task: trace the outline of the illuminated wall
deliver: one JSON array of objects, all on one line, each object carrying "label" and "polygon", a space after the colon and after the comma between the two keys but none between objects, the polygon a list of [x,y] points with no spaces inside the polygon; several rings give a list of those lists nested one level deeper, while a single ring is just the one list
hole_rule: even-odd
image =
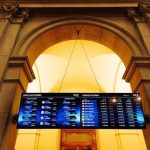
[{"label": "illuminated wall", "polygon": [[[68,41],[57,44],[49,48],[42,53],[37,59],[33,67],[34,73],[35,71],[36,79],[30,84],[29,84],[27,92],[132,92],[129,84],[125,82],[122,78],[125,68],[122,62],[118,56],[112,51],[106,47],[100,44],[94,42],[88,41],[81,41]],[[97,146],[99,150],[134,150],[132,149],[141,150],[146,150],[143,134],[141,130],[96,130],[97,142]],[[60,146],[60,130],[19,130],[16,144],[15,149],[18,150],[58,150]]]}]

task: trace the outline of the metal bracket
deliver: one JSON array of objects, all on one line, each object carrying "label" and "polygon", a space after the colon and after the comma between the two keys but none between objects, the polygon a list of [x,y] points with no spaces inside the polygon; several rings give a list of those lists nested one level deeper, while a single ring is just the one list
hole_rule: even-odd
[{"label": "metal bracket", "polygon": [[18,114],[16,114],[14,115],[12,120],[13,124],[16,124],[18,119]]},{"label": "metal bracket", "polygon": [[148,124],[150,123],[150,116],[146,114],[144,114],[145,123]]}]

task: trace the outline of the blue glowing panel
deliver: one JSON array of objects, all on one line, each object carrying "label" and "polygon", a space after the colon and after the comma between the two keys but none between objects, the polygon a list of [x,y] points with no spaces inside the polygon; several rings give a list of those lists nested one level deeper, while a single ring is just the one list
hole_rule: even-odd
[{"label": "blue glowing panel", "polygon": [[31,129],[38,128],[60,128],[58,129],[65,128],[78,128],[113,129],[145,129],[145,124],[144,117],[141,103],[141,99],[138,93],[23,93],[21,100],[18,121],[17,128]]}]

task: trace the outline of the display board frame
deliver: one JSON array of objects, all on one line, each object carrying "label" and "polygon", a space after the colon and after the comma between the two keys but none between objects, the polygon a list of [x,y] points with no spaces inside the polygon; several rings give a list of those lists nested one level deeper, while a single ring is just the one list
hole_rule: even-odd
[{"label": "display board frame", "polygon": [[[142,106],[142,101],[139,93],[22,93],[20,106],[17,124],[17,129],[145,129],[146,127],[144,118],[144,114]],[[135,118],[132,117],[137,117]]]}]

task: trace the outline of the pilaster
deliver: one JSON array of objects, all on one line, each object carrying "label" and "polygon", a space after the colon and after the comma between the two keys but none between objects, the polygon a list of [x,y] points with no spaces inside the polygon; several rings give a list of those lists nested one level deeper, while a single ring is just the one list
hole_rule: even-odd
[{"label": "pilaster", "polygon": [[13,124],[12,120],[14,115],[18,113],[20,102],[21,93],[26,91],[27,86],[28,82],[31,82],[35,77],[31,66],[27,57],[10,57],[8,61],[8,66],[5,74],[4,81],[1,88],[0,97],[0,115],[2,119],[0,119],[0,150],[13,150],[14,147],[17,134],[16,124]]},{"label": "pilaster", "polygon": [[[133,92],[137,92],[141,94],[142,102],[143,107],[144,111],[145,114],[150,116],[150,56],[144,57],[138,57],[134,56],[136,57],[132,57],[128,66],[126,69],[126,70],[123,77],[127,82],[130,82]],[[150,130],[150,124],[149,124],[145,127],[147,128],[143,130],[144,135],[146,144],[147,145],[147,149],[150,149]]]},{"label": "pilaster", "polygon": [[141,3],[139,3],[139,7],[137,9],[133,8],[128,9],[128,15],[133,21],[141,38],[141,43],[142,41],[143,45],[147,50],[147,54],[150,55],[150,43],[149,45],[150,41],[150,18],[149,9],[150,9],[147,4],[144,4],[144,5]]},{"label": "pilaster", "polygon": [[5,5],[0,6],[0,61],[3,62],[2,66],[0,69],[0,85],[2,84],[3,78],[5,71],[5,70],[7,66],[7,61],[17,41],[17,38],[19,34],[21,28],[24,23],[28,18],[29,14],[27,9],[20,9],[18,4],[14,3],[11,3],[13,4]]},{"label": "pilaster", "polygon": [[0,46],[2,43],[7,30],[9,23],[9,22],[11,19],[18,6],[19,5],[13,4],[15,5],[11,5],[7,6],[9,5],[4,5],[0,6]]}]

